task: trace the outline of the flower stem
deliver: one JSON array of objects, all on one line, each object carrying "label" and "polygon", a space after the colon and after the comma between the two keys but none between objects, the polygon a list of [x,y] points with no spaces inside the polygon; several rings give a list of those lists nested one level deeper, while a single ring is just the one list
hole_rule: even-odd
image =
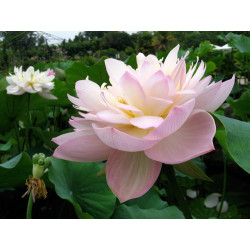
[{"label": "flower stem", "polygon": [[33,205],[32,190],[29,195],[28,205],[27,206],[26,219],[32,219],[32,209]]},{"label": "flower stem", "polygon": [[219,209],[219,211],[217,217],[218,218],[220,217],[224,201],[225,197],[226,188],[227,182],[227,157],[225,153],[224,158],[224,168],[223,183],[223,188],[221,202]]},{"label": "flower stem", "polygon": [[20,142],[19,137],[18,126],[18,122],[17,120],[14,124],[15,131],[17,140],[18,151],[20,154],[21,150]]},{"label": "flower stem", "polygon": [[54,131],[52,132],[56,132],[56,106],[54,106],[53,109],[53,119]]},{"label": "flower stem", "polygon": [[30,124],[30,104],[31,94],[28,93],[28,118]]},{"label": "flower stem", "polygon": [[27,108],[28,116],[27,120],[27,124],[25,136],[26,140],[26,151],[29,147],[29,128],[31,123],[30,120],[30,99],[31,95],[32,94],[28,93],[28,97]]},{"label": "flower stem", "polygon": [[164,164],[163,167],[165,168],[165,172],[167,176],[169,183],[169,184],[174,191],[177,202],[178,205],[181,210],[186,218],[188,219],[192,219],[192,216],[189,210],[187,202],[185,199],[181,189],[178,184],[175,177],[175,173],[173,167],[169,165]]}]

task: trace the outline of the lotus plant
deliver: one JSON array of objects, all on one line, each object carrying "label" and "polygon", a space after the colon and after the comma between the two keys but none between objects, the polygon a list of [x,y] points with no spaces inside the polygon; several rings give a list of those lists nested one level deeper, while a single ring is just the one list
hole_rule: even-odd
[{"label": "lotus plant", "polygon": [[178,60],[179,44],[169,53],[164,62],[153,55],[144,56],[141,52],[137,56],[137,69],[132,68],[121,61],[113,59],[106,59],[105,63],[111,85],[103,83],[101,87],[88,79],[76,82],[76,91],[78,98],[68,95],[69,99],[79,111],[80,117],[73,117],[69,122],[74,128],[74,132],[61,135],[52,140],[59,145],[55,151],[53,156],[58,158],[75,161],[89,162],[106,161],[106,176],[108,185],[121,202],[141,196],[149,190],[159,176],[163,164],[178,164],[207,153],[214,150],[213,140],[216,129],[214,119],[208,112],[213,112],[224,102],[233,88],[235,77],[227,81],[211,82],[211,75],[203,78],[206,68],[202,60],[198,67],[198,61],[186,71],[185,59],[188,54]]},{"label": "lotus plant", "polygon": [[9,84],[7,87],[7,94],[17,95],[21,95],[27,92],[32,94],[33,93],[37,93],[41,96],[47,99],[58,99],[54,96],[50,92],[54,87],[53,78],[54,80],[55,75],[54,71],[50,69],[44,72],[40,72],[39,70],[35,71],[33,67],[31,66],[25,71],[22,70],[22,65],[20,68],[14,67],[14,75],[10,74],[10,76],[6,77],[6,79]]}]

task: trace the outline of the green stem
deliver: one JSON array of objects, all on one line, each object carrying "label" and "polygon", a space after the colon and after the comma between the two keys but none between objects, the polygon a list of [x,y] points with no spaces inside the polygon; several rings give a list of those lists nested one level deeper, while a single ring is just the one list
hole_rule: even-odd
[{"label": "green stem", "polygon": [[188,205],[186,199],[185,199],[181,189],[178,184],[175,177],[175,173],[173,168],[172,166],[163,164],[163,168],[165,168],[165,172],[167,176],[169,183],[169,184],[174,191],[178,206],[182,211],[186,219],[192,219],[192,216],[189,210]]},{"label": "green stem", "polygon": [[32,193],[32,189],[29,195],[28,205],[27,206],[26,219],[32,219],[32,212],[33,202]]},{"label": "green stem", "polygon": [[53,109],[53,119],[54,131],[52,132],[56,132],[56,106],[54,106]]},{"label": "green stem", "polygon": [[14,124],[15,131],[17,140],[18,150],[19,154],[21,151],[20,141],[19,138],[18,125],[18,121],[17,120]]},{"label": "green stem", "polygon": [[31,95],[32,94],[28,93],[28,115],[29,125],[31,123],[30,118],[30,103]]},{"label": "green stem", "polygon": [[26,140],[26,151],[29,147],[29,128],[31,123],[30,120],[30,99],[31,95],[32,94],[28,93],[28,97],[27,108],[28,115],[27,124],[25,136]]},{"label": "green stem", "polygon": [[224,169],[223,184],[223,188],[221,202],[219,209],[219,211],[217,217],[218,218],[220,217],[224,201],[225,197],[226,190],[227,180],[227,157],[225,153],[224,158]]}]

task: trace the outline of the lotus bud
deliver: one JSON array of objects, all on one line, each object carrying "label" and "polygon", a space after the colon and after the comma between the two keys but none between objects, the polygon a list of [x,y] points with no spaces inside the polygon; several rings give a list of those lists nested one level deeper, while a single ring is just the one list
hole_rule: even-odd
[{"label": "lotus bud", "polygon": [[57,78],[62,81],[65,80],[66,76],[65,75],[65,71],[59,68],[55,67],[54,68],[55,74],[56,78]]},{"label": "lotus bud", "polygon": [[44,164],[44,168],[46,169],[49,165],[51,162],[50,158],[48,156],[46,159],[45,157]]},{"label": "lotus bud", "polygon": [[46,156],[44,155],[46,154],[40,153],[39,154],[39,159],[44,160]]},{"label": "lotus bud", "polygon": [[33,164],[38,164],[39,156],[37,153],[33,155]]},{"label": "lotus bud", "polygon": [[42,159],[39,159],[38,161],[38,165],[41,166],[43,166],[44,162]]},{"label": "lotus bud", "polygon": [[45,155],[42,153],[38,153],[40,154],[35,154],[33,157],[33,171],[32,169],[33,177],[36,178],[41,178],[44,173],[45,169],[47,168],[50,163],[50,161],[49,157],[45,158]]}]

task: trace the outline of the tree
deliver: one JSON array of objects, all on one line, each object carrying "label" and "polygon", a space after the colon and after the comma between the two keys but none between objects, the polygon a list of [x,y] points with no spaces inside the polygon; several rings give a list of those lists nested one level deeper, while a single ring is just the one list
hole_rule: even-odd
[{"label": "tree", "polygon": [[156,51],[159,50],[166,51],[168,46],[169,49],[170,48],[174,47],[175,43],[176,43],[176,39],[173,33],[174,32],[168,31],[157,31],[153,33],[155,34],[154,35],[152,39],[152,45],[155,49]]},{"label": "tree", "polygon": [[4,38],[3,39],[3,42],[6,46],[6,48],[10,48],[15,51],[16,50],[24,51],[32,47],[35,47],[37,42],[37,37],[35,33],[31,31],[3,31],[5,32],[0,32],[0,37]]},{"label": "tree", "polygon": [[29,53],[29,50],[36,47],[38,37],[37,36],[35,32],[29,31],[2,31],[4,32],[0,32],[0,37],[2,38],[3,58],[4,58],[1,64],[6,64],[7,68],[11,64],[18,65],[22,64],[27,61],[26,59],[30,57]]},{"label": "tree", "polygon": [[129,47],[133,46],[131,39],[129,34],[125,32],[111,31],[110,32],[106,32],[103,37],[101,42],[100,43],[100,48],[103,49],[107,49],[111,48],[116,49],[119,51],[125,50],[126,47],[131,46]]},{"label": "tree", "polygon": [[137,52],[141,52],[145,54],[150,54],[154,53],[154,49],[152,45],[153,32],[142,31],[137,33],[138,34],[136,42],[136,50]]},{"label": "tree", "polygon": [[96,38],[102,38],[107,31],[87,31],[83,32],[84,37],[89,40],[92,40]]}]

